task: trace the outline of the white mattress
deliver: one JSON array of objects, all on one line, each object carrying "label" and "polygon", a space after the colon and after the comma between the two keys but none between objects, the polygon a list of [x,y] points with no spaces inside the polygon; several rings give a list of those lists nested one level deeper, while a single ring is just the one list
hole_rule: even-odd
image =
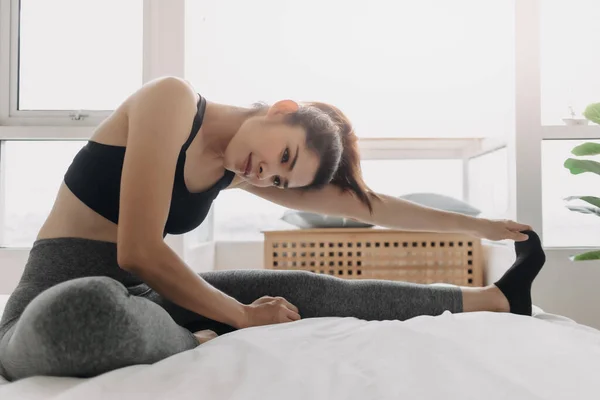
[{"label": "white mattress", "polygon": [[364,321],[352,318],[325,318],[304,320],[293,323],[247,329],[220,337],[197,348],[174,356],[155,364],[128,367],[90,379],[35,377],[12,383],[0,384],[0,399],[105,400],[111,398],[125,398],[129,400],[168,399],[244,399],[311,399],[343,400],[354,399],[545,399],[600,399],[600,331],[577,324],[566,318],[540,312],[533,318],[506,314],[484,313],[452,314],[447,312],[438,317],[422,316],[406,321]]}]

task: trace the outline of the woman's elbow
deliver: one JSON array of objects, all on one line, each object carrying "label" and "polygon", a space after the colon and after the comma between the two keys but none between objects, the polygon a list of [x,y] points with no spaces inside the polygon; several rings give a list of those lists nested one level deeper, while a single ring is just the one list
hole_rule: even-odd
[{"label": "woman's elbow", "polygon": [[139,273],[141,269],[146,268],[150,265],[148,261],[152,259],[152,255],[148,254],[149,246],[145,246],[137,244],[119,242],[117,245],[117,262],[120,268],[126,271],[134,273]]},{"label": "woman's elbow", "polygon": [[117,262],[120,268],[126,271],[130,272],[134,272],[134,270],[138,269],[141,264],[139,257],[135,256],[128,250],[122,248],[118,248],[117,253]]}]

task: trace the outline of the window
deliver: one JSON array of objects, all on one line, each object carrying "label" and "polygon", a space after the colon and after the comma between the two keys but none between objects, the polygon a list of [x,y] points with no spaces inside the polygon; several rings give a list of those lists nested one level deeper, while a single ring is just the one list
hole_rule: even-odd
[{"label": "window", "polygon": [[215,202],[214,210],[215,216],[215,228],[214,233],[216,241],[258,241],[263,240],[263,235],[261,232],[265,230],[282,230],[294,228],[293,226],[281,220],[286,208],[270,202],[259,197],[239,189],[223,190]]},{"label": "window", "polygon": [[[372,190],[394,196],[417,192],[434,192],[462,199],[463,181],[461,160],[370,160],[362,162],[363,174],[367,184],[371,186]],[[241,190],[234,189],[221,192],[215,203],[215,237],[216,241],[257,240],[263,240],[262,230],[294,229],[293,226],[281,220],[286,208],[275,204]]]},{"label": "window", "polygon": [[462,160],[363,160],[361,164],[364,180],[373,191],[392,196],[398,196],[411,193],[424,192],[429,192],[446,195],[459,199],[463,199],[463,179]]},{"label": "window", "polygon": [[301,101],[319,100],[337,105],[352,120],[359,135],[365,137],[478,137],[503,136],[514,129],[514,1],[445,0],[396,2],[390,1],[305,0],[300,2],[227,0],[204,2],[188,0],[186,4],[186,77],[202,94],[214,101],[246,106],[258,101],[273,102],[287,97]]},{"label": "window", "polygon": [[74,156],[85,143],[84,141],[7,141],[2,143],[3,177],[3,208],[4,223],[2,235],[3,239],[2,246],[31,246],[40,228],[50,211],[64,175]]},{"label": "window", "polygon": [[570,211],[566,208],[563,199],[569,196],[588,195],[600,197],[600,176],[592,173],[585,173],[578,175],[572,175],[563,165],[565,160],[570,157],[574,157],[571,153],[572,148],[584,142],[577,140],[543,140],[542,145],[542,193],[544,246],[557,247],[600,246],[600,220],[597,216]]},{"label": "window", "polygon": [[477,157],[472,158],[468,162],[468,173],[469,185],[468,202],[475,207],[482,211],[481,217],[492,218],[501,218],[505,217],[508,211],[509,190],[508,179],[508,153],[505,147]]},{"label": "window", "polygon": [[115,0],[93,1],[69,0],[20,0],[18,110],[112,110],[142,84],[142,6],[143,0]]},{"label": "window", "polygon": [[596,0],[544,0],[539,2],[541,10],[541,115],[543,125],[564,125],[562,118],[570,118],[570,105],[579,117],[589,103],[599,102],[600,84],[598,73],[600,62],[600,30],[597,23],[600,18],[600,3]]},{"label": "window", "polygon": [[210,241],[212,236],[212,230],[213,226],[212,221],[210,214],[198,227],[191,231],[185,234],[185,243],[188,248],[192,248],[206,242]]}]

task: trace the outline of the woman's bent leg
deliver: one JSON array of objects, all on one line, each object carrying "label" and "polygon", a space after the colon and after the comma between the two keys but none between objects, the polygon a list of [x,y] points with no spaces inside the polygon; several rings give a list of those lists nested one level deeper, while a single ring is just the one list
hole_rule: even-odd
[{"label": "woman's bent leg", "polygon": [[[0,371],[8,379],[12,380],[38,375],[85,377],[93,376],[115,369],[136,364],[150,364],[180,352],[196,347],[198,342],[191,332],[175,323],[169,314],[158,305],[142,297],[132,296],[121,283],[109,277],[84,277],[63,282],[43,291],[28,304],[18,319],[5,322],[8,326],[1,327],[4,334],[0,339]],[[19,297],[18,288],[13,296],[16,302]]]}]

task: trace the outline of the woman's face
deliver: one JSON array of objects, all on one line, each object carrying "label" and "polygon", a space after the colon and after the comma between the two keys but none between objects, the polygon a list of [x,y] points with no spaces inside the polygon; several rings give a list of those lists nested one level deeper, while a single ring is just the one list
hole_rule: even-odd
[{"label": "woman's face", "polygon": [[283,101],[271,106],[267,115],[252,117],[245,121],[230,142],[225,152],[225,167],[234,172],[243,179],[254,186],[261,187],[275,186],[281,188],[290,188],[307,186],[312,182],[316,174],[319,164],[318,155],[306,148],[306,133],[303,127],[297,126],[289,126],[282,121],[286,112],[295,112],[297,104],[291,101]]}]

